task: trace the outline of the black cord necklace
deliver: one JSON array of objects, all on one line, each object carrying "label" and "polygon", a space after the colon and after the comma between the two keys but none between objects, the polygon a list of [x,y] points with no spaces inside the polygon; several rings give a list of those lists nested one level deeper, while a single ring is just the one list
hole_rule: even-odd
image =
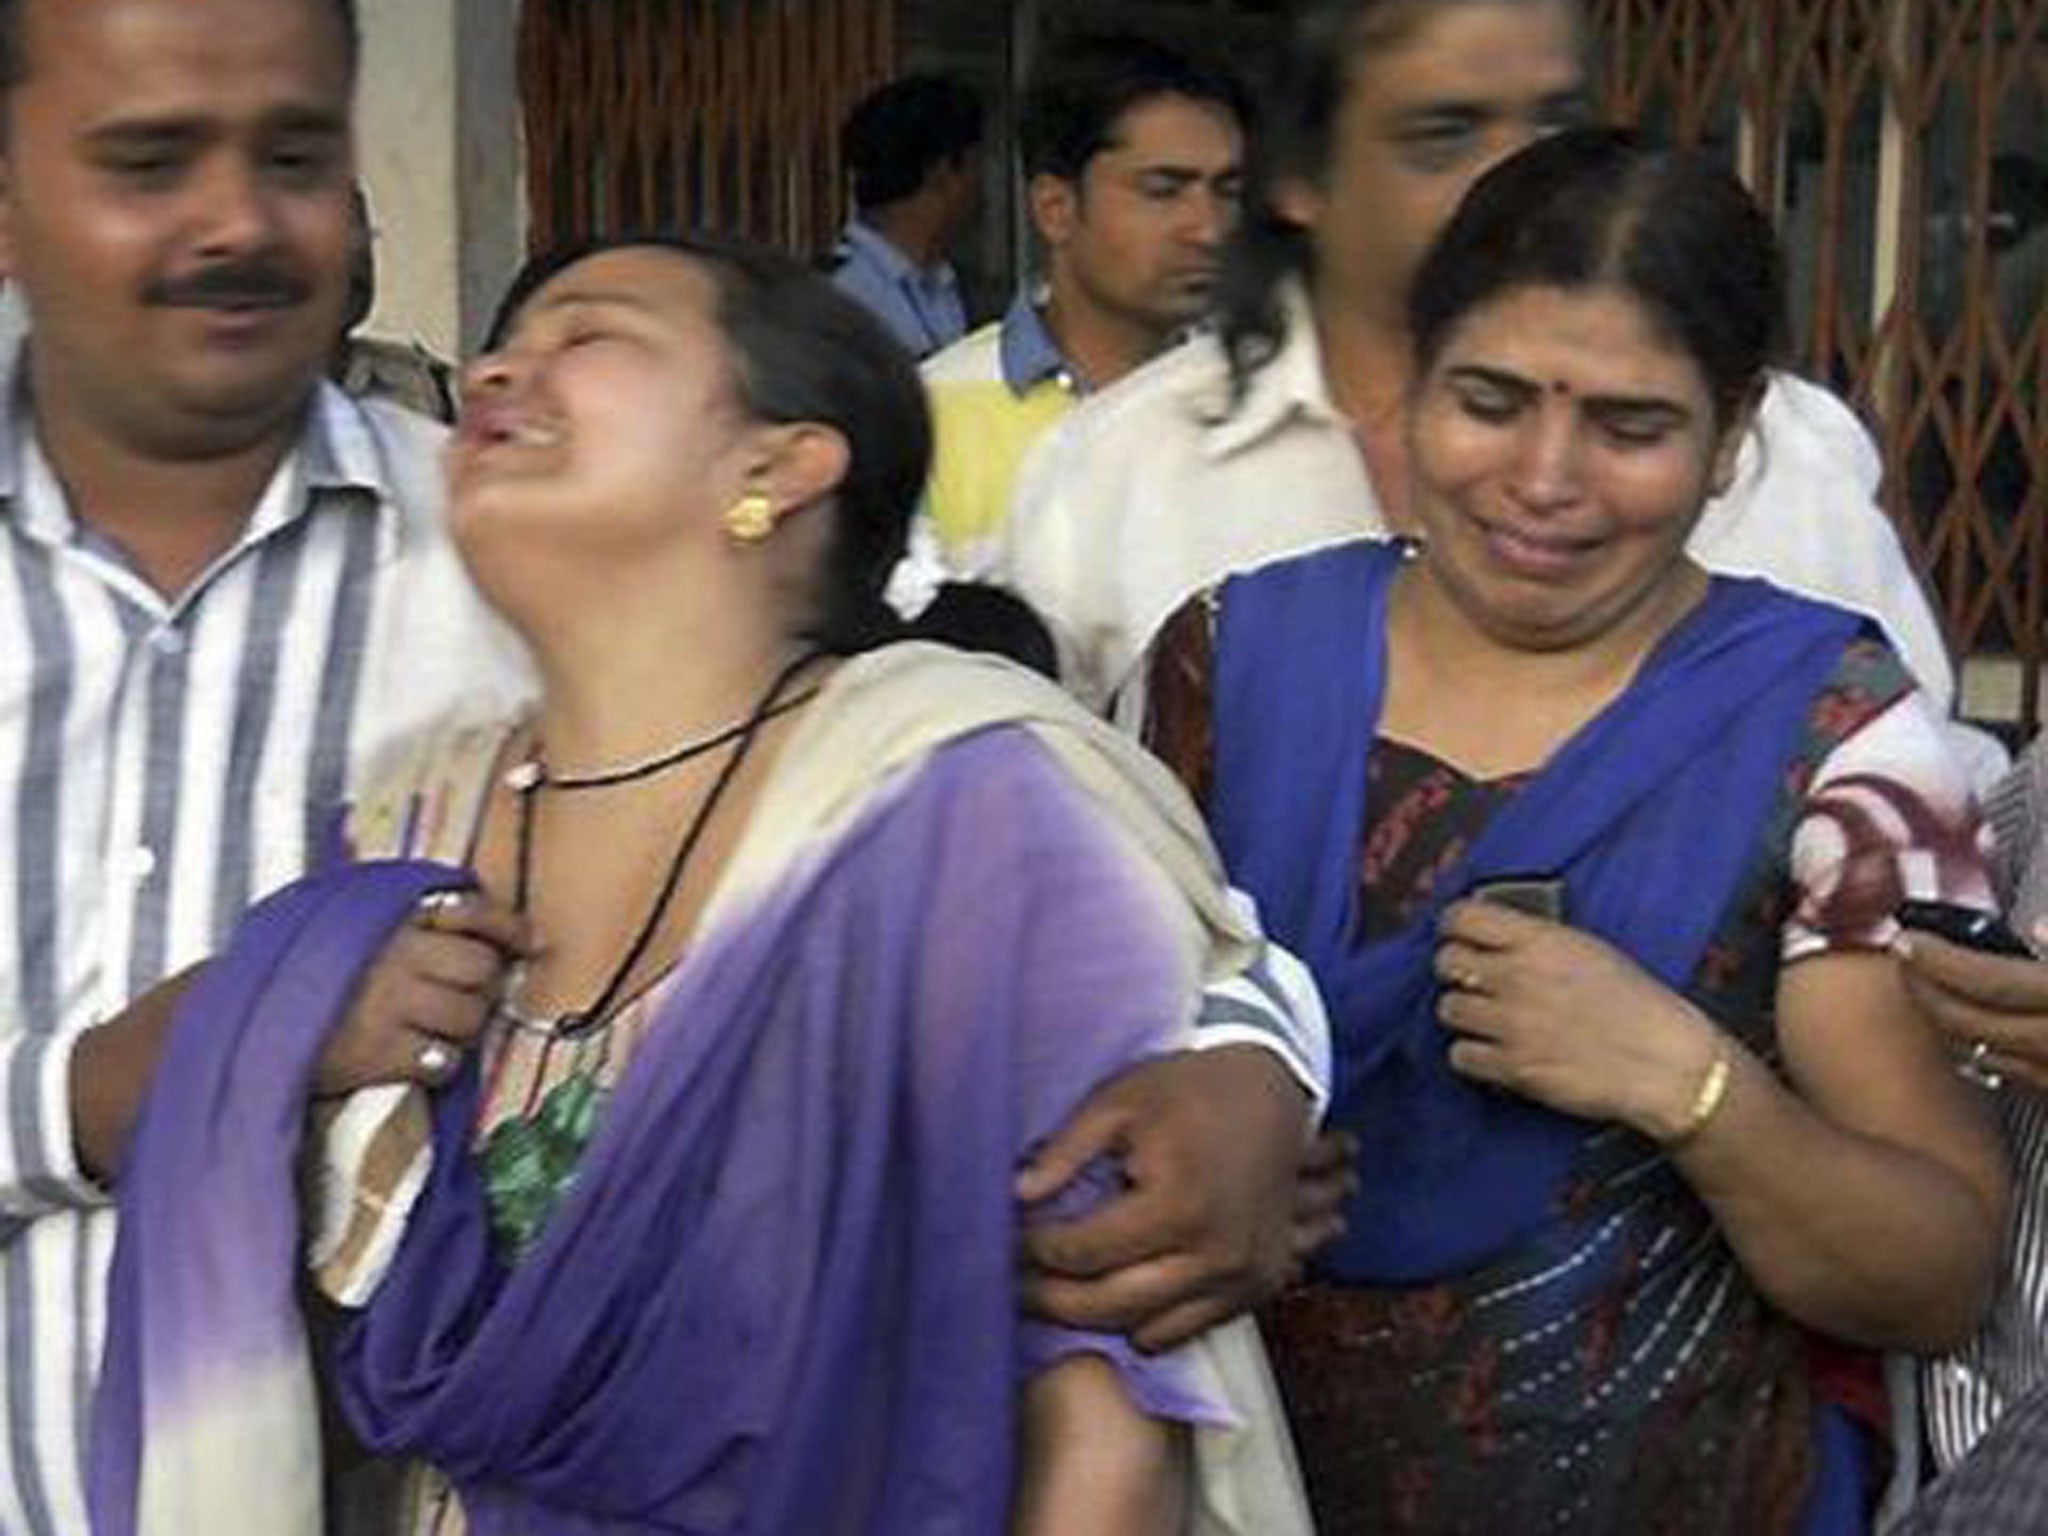
[{"label": "black cord necklace", "polygon": [[563,775],[552,772],[537,749],[505,771],[503,782],[516,793],[524,795],[539,789],[574,791],[606,788],[646,779],[732,743],[759,726],[812,700],[818,690],[814,688],[775,703],[766,711],[746,716],[706,735],[694,737],[638,763],[581,775]]},{"label": "black cord necklace", "polygon": [[[736,725],[690,745],[689,755],[699,755],[725,745],[736,746],[681,835],[657,894],[641,926],[595,1000],[588,1007],[563,1014],[549,1026],[527,1018],[506,1003],[502,1010],[514,1023],[571,1041],[591,1036],[608,1025],[628,979],[651,946],[683,874],[715,810],[751,752],[765,723],[815,697],[816,687],[789,699],[782,696],[799,674],[822,655],[814,650],[801,654],[780,670],[748,714]],[[528,909],[532,885],[533,837],[537,791],[549,782],[558,788],[596,787],[603,774],[569,781],[532,777],[515,782],[509,773],[506,781],[518,799],[513,909],[523,915]],[[610,783],[647,776],[684,759],[671,754],[610,777]]]}]

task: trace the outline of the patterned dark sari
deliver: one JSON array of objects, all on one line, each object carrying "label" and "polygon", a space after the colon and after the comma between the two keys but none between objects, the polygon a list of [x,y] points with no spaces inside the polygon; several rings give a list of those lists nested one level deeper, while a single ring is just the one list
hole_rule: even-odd
[{"label": "patterned dark sari", "polygon": [[1860,1438],[1825,1400],[1840,1396],[1807,1336],[1763,1301],[1674,1165],[1647,1139],[1467,1085],[1448,1071],[1429,967],[1436,913],[1484,877],[1561,874],[1574,924],[1599,934],[1702,1007],[1765,1061],[1774,1059],[1779,933],[1789,903],[1788,848],[1814,772],[1838,743],[1910,689],[1901,667],[1852,617],[1749,582],[1722,581],[1651,657],[1630,690],[1535,773],[1484,783],[1377,733],[1386,602],[1400,559],[1389,546],[1357,545],[1279,564],[1223,587],[1211,661],[1200,656],[1198,615],[1183,614],[1151,677],[1155,744],[1202,793],[1234,879],[1257,895],[1272,933],[1308,959],[1330,1002],[1339,1069],[1333,1116],[1365,1145],[1349,1234],[1265,1320],[1320,1527],[1324,1532],[1791,1532],[1862,1528]]}]

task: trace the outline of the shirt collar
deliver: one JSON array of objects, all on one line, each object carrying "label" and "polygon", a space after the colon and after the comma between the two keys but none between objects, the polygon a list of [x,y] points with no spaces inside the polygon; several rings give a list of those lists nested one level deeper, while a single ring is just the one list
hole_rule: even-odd
[{"label": "shirt collar", "polygon": [[4,414],[0,414],[0,500],[4,500],[8,515],[18,519],[24,532],[41,542],[56,543],[68,539],[72,531],[71,521],[61,506],[44,505],[41,498],[25,498],[24,446],[31,428],[24,373],[20,366],[22,350],[18,340],[0,361],[0,406],[4,406]]},{"label": "shirt collar", "polygon": [[284,521],[304,514],[316,500],[344,503],[377,515],[379,555],[395,555],[404,541],[406,518],[399,479],[388,457],[389,443],[364,405],[324,378],[316,389],[297,451],[304,494],[291,499]]},{"label": "shirt collar", "polygon": [[842,233],[841,241],[851,254],[873,262],[892,280],[927,286],[952,286],[956,279],[951,263],[943,259],[929,267],[921,267],[880,233],[857,218],[849,221]]},{"label": "shirt collar", "polygon": [[1014,395],[1021,396],[1050,378],[1078,394],[1086,391],[1079,373],[1067,361],[1045,322],[1042,306],[1042,294],[1027,290],[1018,294],[1002,321],[999,337],[999,357],[1003,380]]},{"label": "shirt collar", "polygon": [[[278,469],[296,478],[300,493],[280,498],[264,493],[241,543],[254,542],[305,514],[318,498],[375,511],[379,517],[380,553],[395,553],[402,537],[395,481],[378,435],[362,407],[324,380],[317,389],[299,442]],[[4,417],[0,417],[0,515],[19,519],[23,532],[40,541],[57,545],[71,540],[78,531],[74,517],[59,497],[24,496],[24,447],[34,429],[23,362],[26,353],[25,336],[0,356],[0,402],[4,402]]]},{"label": "shirt collar", "polygon": [[1207,435],[1208,448],[1218,457],[1225,457],[1251,446],[1297,416],[1318,422],[1341,423],[1345,420],[1330,398],[1315,326],[1315,319],[1306,288],[1298,277],[1285,278],[1276,296],[1283,326],[1275,354],[1249,378],[1244,396],[1233,411],[1226,395],[1214,403],[1218,413]]}]

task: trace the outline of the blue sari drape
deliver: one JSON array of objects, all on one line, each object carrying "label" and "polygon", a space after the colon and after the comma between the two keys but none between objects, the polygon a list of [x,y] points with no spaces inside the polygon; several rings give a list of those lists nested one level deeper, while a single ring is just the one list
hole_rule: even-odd
[{"label": "blue sari drape", "polygon": [[1865,620],[1751,580],[1714,579],[1704,600],[1657,646],[1625,693],[1565,743],[1444,876],[1428,908],[1399,933],[1363,944],[1357,934],[1358,860],[1365,825],[1367,769],[1386,684],[1386,608],[1402,558],[1397,546],[1356,543],[1234,577],[1223,589],[1216,641],[1212,827],[1234,881],[1256,897],[1269,933],[1308,962],[1329,1003],[1337,1066],[1331,1121],[1360,1135],[1362,1188],[1348,1209],[1348,1234],[1319,1260],[1323,1273],[1353,1281],[1409,1283],[1465,1272],[1513,1244],[1553,1212],[1588,1123],[1463,1080],[1450,1070],[1431,963],[1441,909],[1487,879],[1539,874],[1563,878],[1570,923],[1611,943],[1669,987],[1684,990],[1747,870],[1814,697]]}]

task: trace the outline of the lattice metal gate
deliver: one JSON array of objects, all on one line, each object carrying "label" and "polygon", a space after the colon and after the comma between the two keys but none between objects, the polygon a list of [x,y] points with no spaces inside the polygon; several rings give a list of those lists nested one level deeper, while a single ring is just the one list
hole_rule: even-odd
[{"label": "lattice metal gate", "polygon": [[896,48],[892,0],[526,0],[520,28],[532,238],[538,246],[592,232],[689,226],[739,233],[809,255],[829,248],[844,213],[836,130],[854,101],[893,72]]},{"label": "lattice metal gate", "polygon": [[1618,119],[1650,122],[1680,138],[1722,146],[1779,215],[1793,261],[1797,363],[1854,399],[1878,433],[1887,463],[1886,502],[1932,586],[1956,650],[2013,652],[2021,661],[2023,719],[2038,721],[2048,585],[2048,75],[2048,0],[1594,0],[1590,7],[1610,109]]}]

